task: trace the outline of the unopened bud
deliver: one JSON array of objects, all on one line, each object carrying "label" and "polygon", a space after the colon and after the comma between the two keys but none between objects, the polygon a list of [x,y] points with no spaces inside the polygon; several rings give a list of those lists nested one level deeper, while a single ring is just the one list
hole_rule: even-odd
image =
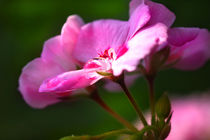
[{"label": "unopened bud", "polygon": [[171,111],[171,104],[169,99],[167,95],[165,94],[163,94],[159,99],[156,104],[155,106],[155,110],[157,114],[157,115],[159,118],[163,118],[164,119],[168,117]]},{"label": "unopened bud", "polygon": [[168,138],[167,137],[169,134],[171,129],[171,125],[170,124],[166,124],[162,130],[160,136],[161,140],[162,139]]},{"label": "unopened bud", "polygon": [[155,136],[154,136],[153,132],[150,131],[150,132],[145,133],[143,136],[143,140],[155,140]]}]

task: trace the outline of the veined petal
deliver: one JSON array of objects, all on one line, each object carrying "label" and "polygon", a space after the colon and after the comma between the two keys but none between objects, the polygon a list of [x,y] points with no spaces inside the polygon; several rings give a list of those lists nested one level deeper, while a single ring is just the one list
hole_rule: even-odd
[{"label": "veined petal", "polygon": [[127,46],[128,50],[125,54],[120,57],[115,61],[112,63],[112,67],[114,75],[117,76],[121,74],[123,70],[132,71],[136,69],[136,67],[139,63],[139,61],[149,54],[153,48],[159,45],[164,45],[162,44],[166,43],[167,37],[167,27],[163,24],[160,23],[155,25],[144,29],[137,33],[132,39],[127,42]]},{"label": "veined petal", "polygon": [[51,76],[54,76],[64,71],[63,70],[63,69],[57,65],[55,65],[55,63],[43,61],[41,58],[37,58],[32,61],[23,68],[21,75],[19,79],[19,89],[24,99],[31,107],[36,108],[43,108],[49,105],[59,102],[59,98],[58,100],[55,96],[48,94],[40,94],[38,91],[39,87],[43,81],[47,78]]},{"label": "veined petal", "polygon": [[62,67],[64,71],[75,69],[75,65],[73,63],[72,59],[71,59],[65,54],[63,49],[62,47],[61,36],[58,36],[54,37],[50,39],[45,42],[43,50],[41,56],[43,60],[50,62],[56,63],[56,65],[58,65]]},{"label": "veined petal", "polygon": [[149,8],[151,16],[150,21],[149,20],[148,25],[153,25],[158,23],[162,23],[169,27],[172,25],[175,19],[176,18],[174,13],[172,12],[167,8],[163,5],[158,3],[153,2],[149,0],[144,3],[149,6]]},{"label": "veined petal", "polygon": [[63,48],[65,54],[66,52],[66,55],[70,57],[71,55],[72,50],[75,46],[76,42],[78,38],[78,36],[80,32],[81,28],[84,24],[83,20],[78,16],[76,15],[72,15],[68,17],[66,23],[63,25],[61,33],[61,38],[63,45],[62,44]]},{"label": "veined petal", "polygon": [[115,20],[99,20],[94,22],[84,25],[79,36],[77,45],[73,51],[73,54],[74,58],[80,62],[86,63],[88,60],[94,58],[98,56],[98,53],[104,52],[108,47],[113,48],[116,52],[118,49],[126,40],[128,32],[128,26],[127,22],[123,21]]},{"label": "veined petal", "polygon": [[[145,25],[146,25],[148,21],[149,21],[151,16],[150,14],[149,7],[142,2],[140,3],[142,4],[137,5],[139,6],[135,8],[135,9],[130,16],[129,23],[130,28],[129,31],[129,38],[133,37],[133,35]],[[133,5],[132,3],[134,3],[134,1],[131,2],[132,5]],[[137,3],[136,1],[135,3]]]},{"label": "veined petal", "polygon": [[180,58],[178,62],[174,65],[175,68],[185,70],[193,70],[198,68],[202,66],[210,57],[210,38],[208,30],[204,29],[194,28],[174,28],[169,30],[169,37],[168,42],[172,49],[171,54],[172,55],[176,54],[180,56]]},{"label": "veined petal", "polygon": [[39,92],[51,92],[56,93],[72,91],[78,89],[84,88],[93,84],[102,78],[103,76],[98,75],[95,71],[91,71],[90,69],[84,69],[80,70],[77,70],[63,73],[53,78],[48,79],[43,82],[39,89]]}]

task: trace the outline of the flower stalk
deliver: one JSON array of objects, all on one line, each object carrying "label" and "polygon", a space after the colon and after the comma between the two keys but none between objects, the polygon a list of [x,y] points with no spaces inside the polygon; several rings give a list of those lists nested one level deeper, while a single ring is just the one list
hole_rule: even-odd
[{"label": "flower stalk", "polygon": [[136,112],[138,115],[144,126],[147,126],[148,124],[141,110],[137,104],[135,100],[132,96],[127,87],[124,80],[124,76],[123,76],[118,80],[116,81],[120,86],[121,87],[128,98],[130,102],[136,111]]},{"label": "flower stalk", "polygon": [[149,95],[150,107],[152,119],[151,117],[151,123],[154,124],[155,118],[155,102],[154,87],[154,77],[153,76],[150,76],[146,77],[148,83],[149,91]]},{"label": "flower stalk", "polygon": [[94,101],[106,111],[113,117],[117,120],[127,128],[132,131],[134,132],[138,132],[138,131],[133,125],[123,118],[118,114],[111,109],[103,100],[99,95],[97,91],[95,89],[94,91],[91,95],[90,98]]}]

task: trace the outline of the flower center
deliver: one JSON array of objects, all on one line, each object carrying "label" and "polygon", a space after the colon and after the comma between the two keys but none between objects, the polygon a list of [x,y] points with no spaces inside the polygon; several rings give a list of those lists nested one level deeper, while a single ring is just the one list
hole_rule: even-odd
[{"label": "flower center", "polygon": [[101,74],[102,73],[106,75],[108,74],[112,74],[112,62],[116,60],[117,56],[113,48],[109,48],[103,51],[104,52],[99,52],[98,55],[98,57],[96,57],[92,59],[91,59],[85,64],[84,68],[87,69],[95,69],[96,72]]}]

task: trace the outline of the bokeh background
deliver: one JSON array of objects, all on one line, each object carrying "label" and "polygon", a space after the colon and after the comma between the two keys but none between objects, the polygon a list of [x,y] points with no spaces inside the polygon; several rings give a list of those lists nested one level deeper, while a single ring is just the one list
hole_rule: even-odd
[{"label": "bokeh background", "polygon": [[[93,102],[88,100],[81,100],[65,103],[60,103],[46,108],[42,110],[37,110],[29,107],[24,101],[18,91],[18,78],[24,65],[36,57],[40,56],[44,41],[60,33],[62,26],[69,15],[78,14],[87,22],[103,18],[112,18],[124,20],[128,20],[128,6],[129,0],[40,0],[0,0],[0,46],[1,44],[0,55],[1,64],[0,73],[0,127],[0,140],[56,140],[67,135],[98,134],[110,130],[121,128],[122,126],[103,110]],[[156,83],[156,98],[165,91],[169,91],[169,95],[182,96],[189,95],[195,92],[204,92],[210,89],[210,64],[209,62],[203,67],[196,71],[189,71],[167,70],[159,73]],[[159,0],[175,13],[177,17],[174,26],[199,27],[210,29],[210,1],[206,0]],[[121,92],[113,94],[101,89],[101,95],[107,103],[111,107],[130,121],[135,121],[136,115],[125,96]],[[148,94],[146,82],[140,77],[130,89],[138,102],[142,109],[146,110],[148,107]]]}]

